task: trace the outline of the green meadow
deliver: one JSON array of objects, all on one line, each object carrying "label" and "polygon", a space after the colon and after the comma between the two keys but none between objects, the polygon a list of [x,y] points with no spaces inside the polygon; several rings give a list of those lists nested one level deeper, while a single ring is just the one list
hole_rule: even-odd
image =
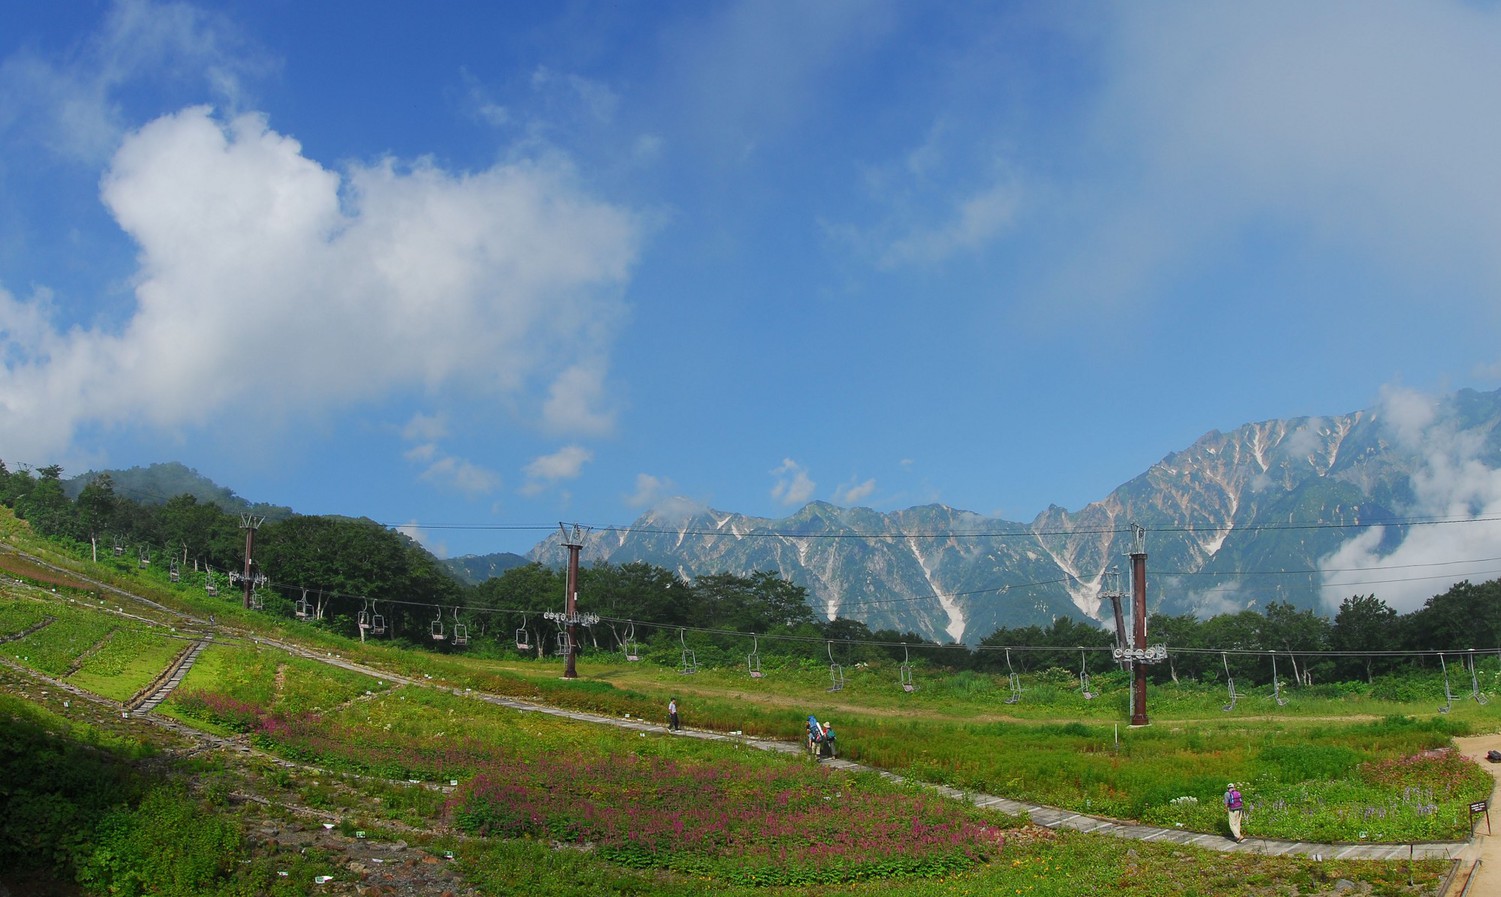
[{"label": "green meadow", "polygon": [[[0,589],[0,655],[10,663],[0,694],[5,786],[14,797],[0,840],[0,862],[67,878],[91,894],[307,893],[314,875],[345,881],[353,874],[325,857],[277,857],[248,838],[256,815],[311,808],[339,815],[341,827],[411,842],[452,861],[481,893],[752,894],[858,893],[904,895],[1317,893],[1344,879],[1378,894],[1434,893],[1448,863],[1336,861],[1235,854],[1047,830],[935,794],[934,784],[1192,831],[1225,833],[1219,798],[1227,781],[1242,783],[1251,837],[1402,843],[1466,838],[1469,802],[1489,796],[1491,777],[1445,749],[1456,736],[1501,730],[1497,709],[1461,691],[1445,714],[1443,682],[1431,676],[1312,687],[1243,692],[1233,711],[1213,684],[1154,685],[1148,692],[1150,726],[1130,728],[1127,681],[1119,671],[1096,671],[1087,700],[1075,672],[1053,668],[1024,674],[1016,702],[1005,677],[916,663],[916,691],[903,691],[895,661],[851,665],[838,692],[819,658],[770,658],[755,680],[732,651],[691,675],[679,674],[670,644],[632,664],[615,651],[585,649],[574,680],[562,679],[562,661],[525,656],[494,636],[448,654],[348,638],[119,569],[60,558],[80,579],[7,577]],[[177,691],[156,711],[216,736],[242,739],[270,760],[179,754],[153,742],[149,727],[107,712],[88,719],[17,670],[29,670],[121,703],[160,675],[194,629],[181,614],[205,618],[216,616],[215,637]],[[670,737],[660,724],[673,697],[688,728],[795,742],[809,713],[837,723],[842,757],[904,778],[838,771],[802,755],[757,750],[739,741]],[[644,732],[513,709],[479,698],[482,694],[654,724]],[[161,609],[100,593],[97,578],[141,594]],[[1494,690],[1499,670],[1493,657],[1477,667],[1483,689]],[[263,803],[235,802],[227,793],[269,794]],[[168,882],[168,859],[193,872]]]}]

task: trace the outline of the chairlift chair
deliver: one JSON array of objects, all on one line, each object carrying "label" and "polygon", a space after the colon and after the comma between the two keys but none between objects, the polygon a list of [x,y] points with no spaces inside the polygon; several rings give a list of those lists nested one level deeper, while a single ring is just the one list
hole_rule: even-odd
[{"label": "chairlift chair", "polygon": [[357,617],[357,625],[362,634],[370,629],[370,603],[368,599],[363,599],[364,603]]},{"label": "chairlift chair", "polygon": [[678,670],[679,674],[695,674],[698,670],[695,652],[686,645],[684,630],[680,629],[680,644],[682,647],[681,664]]},{"label": "chairlift chair", "polygon": [[529,636],[529,632],[524,616],[522,626],[516,630],[516,646],[519,651],[530,651],[532,647]]},{"label": "chairlift chair", "polygon": [[556,641],[556,648],[555,652],[556,656],[567,657],[571,651],[571,643],[569,635],[565,628],[560,628]]},{"label": "chairlift chair", "polygon": [[1085,700],[1091,700],[1098,695],[1091,691],[1089,685],[1089,676],[1087,668],[1087,654],[1081,649],[1081,671],[1080,675],[1081,687],[1081,693]]},{"label": "chairlift chair", "polygon": [[311,616],[310,605],[307,599],[308,590],[304,588],[299,599],[294,606],[294,614],[297,619],[302,620],[306,620]]},{"label": "chairlift chair", "polygon": [[264,603],[258,591],[252,588],[250,599],[250,609],[257,611],[264,610]]},{"label": "chairlift chair", "polygon": [[915,691],[916,687],[914,681],[912,668],[910,662],[910,656],[907,645],[903,642],[902,646],[904,650],[904,660],[900,667],[900,684],[904,692],[910,693]]},{"label": "chairlift chair", "polygon": [[149,549],[145,547],[141,547],[138,554],[139,558],[139,569],[145,569],[149,567],[150,561]]},{"label": "chairlift chair", "polygon": [[1010,692],[1010,696],[1006,699],[1004,703],[1009,704],[1016,704],[1020,701],[1021,691],[1019,683],[1019,678],[1012,666],[1010,655],[1009,648],[1005,648],[1006,663],[1008,668],[1008,677]]},{"label": "chairlift chair", "polygon": [[1449,713],[1452,708],[1453,699],[1446,665],[1444,655],[1440,652],[1439,657],[1443,674],[1444,688],[1446,703],[1444,707],[1439,708],[1439,713],[1445,714]]},{"label": "chairlift chair", "polygon": [[436,617],[431,624],[431,638],[435,641],[443,641],[447,637],[441,615],[441,608],[438,608]]},{"label": "chairlift chair", "polygon": [[830,663],[830,671],[831,685],[827,691],[834,692],[841,691],[845,684],[844,672],[842,666],[834,660],[832,653],[832,642],[826,642]]},{"label": "chairlift chair", "polygon": [[467,625],[462,623],[459,619],[457,605],[453,609],[453,614],[455,622],[453,628],[453,643],[457,646],[466,646],[468,642],[468,636]]},{"label": "chairlift chair", "polygon": [[176,559],[172,559],[169,564],[169,582],[176,583],[180,581],[180,570],[178,562]]},{"label": "chairlift chair", "polygon": [[748,656],[747,660],[749,676],[754,679],[758,679],[763,677],[758,649],[758,637],[753,633],[753,650]]},{"label": "chairlift chair", "polygon": [[372,602],[371,609],[371,619],[370,628],[371,634],[378,636],[385,634],[386,630],[386,622],[384,616],[377,612],[375,602]]},{"label": "chairlift chair", "polygon": [[205,564],[205,587],[207,595],[211,597],[217,597],[218,593],[218,589],[213,577],[211,567]]},{"label": "chairlift chair", "polygon": [[1468,664],[1472,680],[1472,696],[1476,703],[1480,705],[1488,704],[1488,696],[1479,689],[1478,678],[1475,659],[1474,649],[1470,649],[1468,656]]},{"label": "chairlift chair", "polygon": [[640,661],[639,646],[634,635],[634,623],[630,623],[624,640],[622,644],[622,649],[626,661],[631,662],[636,662]]},{"label": "chairlift chair", "polygon": [[1230,673],[1228,666],[1227,653],[1222,653],[1222,661],[1226,674],[1228,687],[1229,701],[1227,705],[1222,706],[1222,711],[1229,712],[1234,709],[1238,700],[1238,695],[1236,692],[1234,680]]},{"label": "chairlift chair", "polygon": [[1282,694],[1280,687],[1280,680],[1278,677],[1275,652],[1272,652],[1272,670],[1273,676],[1274,700],[1278,706],[1286,706],[1287,700]]},{"label": "chairlift chair", "polygon": [[124,547],[122,542],[118,539],[116,539],[113,544],[113,552],[116,557],[121,557],[124,553]]}]

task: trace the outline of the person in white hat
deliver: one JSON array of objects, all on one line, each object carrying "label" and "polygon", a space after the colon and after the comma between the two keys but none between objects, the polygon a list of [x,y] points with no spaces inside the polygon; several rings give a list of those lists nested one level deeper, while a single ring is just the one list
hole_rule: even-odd
[{"label": "person in white hat", "polygon": [[1241,794],[1237,788],[1236,784],[1232,782],[1227,785],[1227,790],[1224,797],[1224,804],[1227,810],[1229,826],[1232,839],[1238,843],[1244,840],[1241,833],[1242,811],[1243,800]]}]

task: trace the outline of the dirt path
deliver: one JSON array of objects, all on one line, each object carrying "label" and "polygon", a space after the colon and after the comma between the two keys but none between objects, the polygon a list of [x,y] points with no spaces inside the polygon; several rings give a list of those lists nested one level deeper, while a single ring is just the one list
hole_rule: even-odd
[{"label": "dirt path", "polygon": [[[1476,836],[1460,856],[1467,870],[1476,859],[1481,860],[1481,866],[1469,888],[1469,893],[1476,896],[1501,894],[1501,809],[1496,802],[1496,791],[1493,790],[1489,801],[1494,815],[1489,826],[1491,834],[1487,834],[1487,824],[1484,817],[1476,821]],[[1501,764],[1488,762],[1484,757],[1488,750],[1501,750],[1501,734],[1490,734],[1455,739],[1458,749],[1489,772],[1501,786]]]}]

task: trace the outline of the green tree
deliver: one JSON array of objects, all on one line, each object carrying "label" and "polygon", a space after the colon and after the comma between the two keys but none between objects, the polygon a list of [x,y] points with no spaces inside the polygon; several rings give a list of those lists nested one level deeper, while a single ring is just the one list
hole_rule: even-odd
[{"label": "green tree", "polygon": [[1377,654],[1397,648],[1399,638],[1398,613],[1373,594],[1352,596],[1343,600],[1334,619],[1330,637],[1330,646],[1336,652],[1347,652],[1354,655],[1340,659],[1339,667],[1347,674],[1360,670],[1368,682],[1373,680],[1377,669],[1390,666],[1390,661],[1378,658]]},{"label": "green tree", "polygon": [[535,562],[508,569],[475,587],[473,597],[477,607],[488,609],[513,621],[510,630],[524,629],[528,632],[526,641],[539,658],[544,655],[547,645],[555,641],[557,627],[542,616],[549,611],[560,612],[564,610],[565,573]]},{"label": "green tree", "polygon": [[1410,614],[1404,622],[1406,647],[1416,650],[1442,650],[1493,649],[1501,646],[1501,579],[1476,585],[1464,580],[1447,591],[1428,600],[1423,607]]},{"label": "green tree", "polygon": [[1330,648],[1331,622],[1310,609],[1299,610],[1290,603],[1273,601],[1267,605],[1260,635],[1260,647],[1266,651],[1287,652],[1295,680],[1309,684],[1314,677],[1310,664],[1321,663],[1324,671],[1320,676],[1333,674],[1334,665],[1326,661],[1319,661],[1307,656],[1324,653]]}]

